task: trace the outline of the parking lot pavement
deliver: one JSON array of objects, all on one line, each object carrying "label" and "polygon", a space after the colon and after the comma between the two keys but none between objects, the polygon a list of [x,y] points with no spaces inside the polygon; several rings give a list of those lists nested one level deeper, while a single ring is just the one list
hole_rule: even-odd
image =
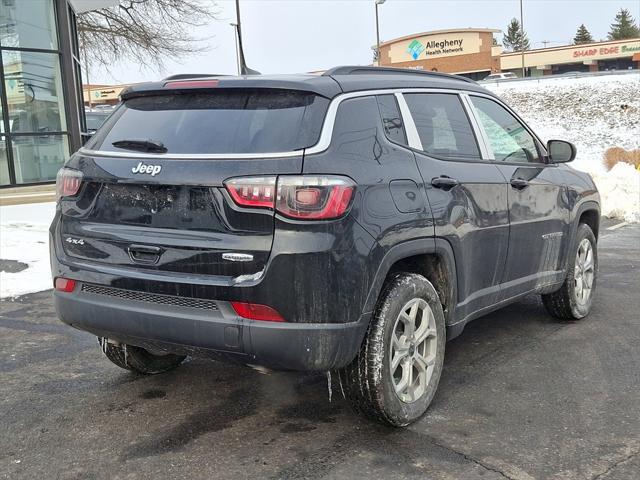
[{"label": "parking lot pavement", "polygon": [[126,373],[104,359],[94,337],[62,325],[55,317],[48,292],[29,295],[13,302],[0,302],[0,478],[121,479],[150,478],[232,478],[321,479],[326,478],[541,479],[639,479],[640,465],[640,226],[632,225],[610,231],[603,229],[600,244],[600,277],[593,314],[579,323],[558,323],[547,316],[536,296],[471,323],[460,337],[448,343],[443,379],[428,415],[407,430],[381,427],[355,415],[335,389],[329,403],[326,378],[284,373],[263,374],[249,368],[196,359],[165,375],[146,377]]}]

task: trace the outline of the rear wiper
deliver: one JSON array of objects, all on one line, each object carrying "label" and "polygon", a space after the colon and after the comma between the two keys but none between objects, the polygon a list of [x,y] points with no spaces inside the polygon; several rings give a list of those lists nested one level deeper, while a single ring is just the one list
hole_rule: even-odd
[{"label": "rear wiper", "polygon": [[119,140],[112,143],[113,146],[118,148],[148,152],[165,153],[167,152],[167,148],[160,142],[155,140],[147,139],[122,139],[124,140]]}]

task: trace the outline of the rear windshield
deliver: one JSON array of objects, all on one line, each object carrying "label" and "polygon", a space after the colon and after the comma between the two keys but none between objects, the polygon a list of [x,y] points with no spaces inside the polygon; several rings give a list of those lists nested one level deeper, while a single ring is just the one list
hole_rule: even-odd
[{"label": "rear windshield", "polygon": [[125,140],[149,140],[162,143],[169,153],[183,154],[232,153],[264,153],[293,151],[314,145],[318,140],[329,100],[308,92],[260,89],[256,90],[221,90],[214,93],[163,94],[133,98],[125,101],[86,145],[90,149],[106,151],[132,151],[113,146],[114,142]]}]

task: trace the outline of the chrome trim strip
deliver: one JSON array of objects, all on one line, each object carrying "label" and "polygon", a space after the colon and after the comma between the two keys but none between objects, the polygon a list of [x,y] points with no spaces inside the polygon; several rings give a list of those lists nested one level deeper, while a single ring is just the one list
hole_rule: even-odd
[{"label": "chrome trim strip", "polygon": [[422,144],[415,123],[405,99],[403,93],[394,93],[399,106],[400,112],[407,136],[407,140],[410,147],[418,150],[422,150]]},{"label": "chrome trim strip", "polygon": [[359,97],[380,95],[402,93],[424,93],[433,92],[458,94],[460,90],[449,89],[427,88],[392,88],[390,89],[368,90],[340,94],[333,99],[330,104],[324,121],[320,138],[317,144],[305,150],[305,154],[314,154],[321,153],[328,149],[331,143],[331,139],[337,113],[340,103],[346,100]]},{"label": "chrome trim strip", "polygon": [[461,93],[460,96],[461,100],[469,118],[480,148],[482,157],[485,160],[495,160],[495,156],[487,135],[477,115],[475,107],[472,103],[467,93]]},{"label": "chrome trim strip", "polygon": [[105,151],[91,150],[83,147],[78,150],[79,154],[90,156],[122,158],[157,159],[170,159],[187,160],[210,159],[250,159],[252,160],[264,158],[277,158],[303,156],[304,150],[285,152],[257,153],[213,154],[176,154],[168,153],[164,154],[156,153],[147,153],[112,151]]}]

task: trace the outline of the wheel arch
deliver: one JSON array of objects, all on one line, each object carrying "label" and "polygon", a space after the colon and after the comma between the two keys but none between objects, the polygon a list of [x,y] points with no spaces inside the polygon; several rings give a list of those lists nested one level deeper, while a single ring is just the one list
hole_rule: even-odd
[{"label": "wheel arch", "polygon": [[569,238],[563,254],[562,267],[564,271],[563,280],[566,275],[568,267],[569,252],[573,248],[578,228],[580,223],[586,223],[592,229],[597,242],[598,238],[600,218],[600,205],[594,201],[585,201],[576,208],[575,213],[572,217],[572,219],[569,230]]},{"label": "wheel arch", "polygon": [[435,238],[406,241],[393,247],[385,255],[377,271],[365,303],[365,312],[373,311],[386,280],[395,273],[402,272],[417,273],[423,275],[432,283],[440,298],[445,316],[445,324],[455,323],[455,308],[457,301],[457,280],[454,253],[447,240]]},{"label": "wheel arch", "polygon": [[588,202],[582,206],[577,217],[577,221],[575,227],[576,231],[579,224],[583,223],[589,226],[593,232],[597,241],[599,235],[600,213],[598,205],[593,202]]}]

